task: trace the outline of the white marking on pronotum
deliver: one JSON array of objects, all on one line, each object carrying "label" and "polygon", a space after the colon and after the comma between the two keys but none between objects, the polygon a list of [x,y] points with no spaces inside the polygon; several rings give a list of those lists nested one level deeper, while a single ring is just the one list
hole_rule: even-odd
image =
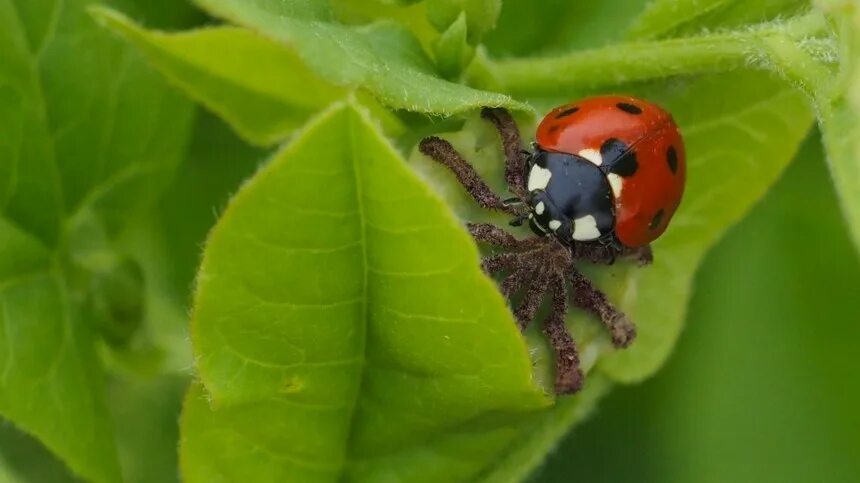
[{"label": "white marking on pronotum", "polygon": [[535,213],[539,215],[543,214],[545,210],[545,206],[544,202],[540,201],[535,207]]},{"label": "white marking on pronotum", "polygon": [[601,234],[597,227],[596,220],[593,215],[586,215],[586,216],[575,219],[573,223],[574,227],[572,237],[574,240],[583,241],[593,240],[599,238]]},{"label": "white marking on pronotum", "polygon": [[529,191],[541,190],[545,190],[552,176],[552,172],[535,164],[532,168],[529,175],[527,187]]},{"label": "white marking on pronotum", "polygon": [[561,222],[557,220],[551,220],[548,225],[550,229],[554,231],[559,230],[557,229],[561,227]]},{"label": "white marking on pronotum", "polygon": [[613,193],[616,198],[620,197],[622,191],[623,181],[622,177],[614,173],[611,173],[606,176],[611,187]]},{"label": "white marking on pronotum", "polygon": [[603,161],[601,153],[597,150],[593,149],[583,149],[577,154],[581,157],[586,159],[592,163],[597,166],[601,166]]}]

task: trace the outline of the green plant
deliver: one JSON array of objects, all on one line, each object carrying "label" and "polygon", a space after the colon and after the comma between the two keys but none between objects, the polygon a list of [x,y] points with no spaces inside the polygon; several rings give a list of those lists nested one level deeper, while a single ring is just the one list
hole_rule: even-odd
[{"label": "green plant", "polygon": [[[860,11],[850,1],[617,0],[594,2],[507,0],[198,0],[199,7],[227,24],[175,31],[200,22],[198,14],[180,2],[114,1],[109,9],[85,0],[0,0],[0,362],[0,415],[39,440],[80,477],[94,481],[152,481],[173,476],[172,433],[150,440],[130,420],[168,422],[176,407],[169,402],[192,360],[187,346],[185,308],[199,244],[212,222],[211,211],[237,190],[208,236],[194,291],[190,334],[197,378],[187,392],[181,424],[180,467],[185,481],[517,481],[525,477],[614,384],[644,380],[662,366],[681,330],[694,273],[705,252],[773,185],[816,119],[847,224],[860,247],[860,70]],[[569,320],[590,371],[587,388],[576,397],[552,400],[546,393],[550,363],[540,334],[519,335],[503,300],[477,266],[478,253],[455,217],[482,218],[450,178],[413,150],[418,138],[442,131],[488,179],[501,180],[496,134],[475,118],[479,106],[507,106],[528,127],[547,107],[591,92],[631,92],[655,100],[671,110],[685,134],[691,175],[684,203],[667,234],[655,244],[656,264],[646,269],[624,266],[596,270],[594,275],[639,325],[639,340],[627,351],[614,352],[595,324],[574,313]],[[194,105],[168,83],[226,121],[252,148],[235,142],[207,116],[196,125]],[[149,406],[130,403],[128,393],[165,402]],[[146,29],[130,17],[172,28],[173,33]],[[274,152],[255,174],[251,163]]]}]

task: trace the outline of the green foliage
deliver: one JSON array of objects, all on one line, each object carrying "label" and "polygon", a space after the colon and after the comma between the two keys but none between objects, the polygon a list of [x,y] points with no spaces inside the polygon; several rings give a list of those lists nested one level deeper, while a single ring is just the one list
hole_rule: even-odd
[{"label": "green foliage", "polygon": [[168,89],[131,48],[115,41],[84,13],[85,1],[31,1],[5,0],[0,3],[0,122],[3,134],[0,143],[0,265],[3,274],[0,283],[2,377],[0,381],[0,414],[28,433],[34,434],[82,477],[96,482],[119,481],[120,473],[112,427],[103,396],[102,369],[96,353],[97,325],[84,300],[91,296],[111,298],[112,294],[89,289],[90,281],[114,269],[120,258],[112,249],[109,241],[142,209],[151,204],[179,162],[192,110],[189,103]]},{"label": "green foliage", "polygon": [[[306,121],[309,116],[345,94],[345,90],[331,85],[307,69],[296,54],[247,30],[230,27],[205,28],[175,35],[145,31],[124,17],[106,9],[92,11],[109,26],[121,32],[143,50],[157,67],[176,83],[199,101],[228,120],[243,136],[256,143],[269,144],[279,141]],[[217,57],[211,56],[212,52],[219,52]]]},{"label": "green foliage", "polygon": [[[647,379],[664,364],[681,332],[697,268],[709,250],[767,191],[786,167],[816,118],[845,219],[860,248],[860,143],[859,9],[848,0],[617,0],[586,2],[503,0],[196,0],[201,8],[227,24],[199,27],[205,16],[186,2],[131,0],[0,0],[0,350],[0,413],[14,437],[0,437],[0,461],[15,461],[0,480],[63,480],[50,458],[9,449],[33,436],[67,465],[74,477],[97,482],[171,480],[178,476],[176,442],[184,481],[522,481],[614,385]],[[443,133],[500,192],[502,162],[496,132],[476,115],[482,105],[513,109],[528,139],[536,112],[593,92],[627,92],[653,100],[670,109],[684,134],[690,171],[685,199],[668,232],[655,245],[656,263],[644,269],[625,264],[588,268],[595,281],[639,324],[639,338],[629,350],[614,351],[597,323],[575,312],[568,317],[589,376],[585,390],[573,398],[551,398],[552,357],[538,327],[520,336],[499,293],[478,267],[478,252],[457,219],[505,221],[480,212],[448,173],[415,151],[418,138]],[[194,110],[186,95],[222,119],[244,142],[207,114],[191,131]],[[176,416],[192,360],[196,378],[185,396],[181,429]],[[277,147],[274,154],[247,145]]]},{"label": "green foliage", "polygon": [[[479,470],[491,455],[485,447],[459,466],[418,464],[424,455],[476,440],[496,447],[507,442],[511,416],[547,405],[541,390],[532,385],[530,364],[522,341],[498,292],[479,270],[475,246],[439,201],[413,176],[369,120],[349,105],[323,114],[237,193],[211,234],[199,277],[192,328],[201,381],[213,399],[210,413],[198,389],[191,393],[184,420],[183,468],[188,481],[201,481],[219,477],[277,481],[289,476],[305,481],[328,481],[333,477],[375,478],[400,468],[401,477],[412,480],[420,474],[429,481],[461,479]],[[211,426],[239,435],[241,443],[211,440]],[[253,459],[254,446],[277,447],[273,458]],[[213,465],[212,447],[219,447],[218,465]]]},{"label": "green foliage", "polygon": [[425,0],[429,21],[441,32],[447,31],[461,18],[465,18],[469,41],[473,46],[479,41],[481,37],[494,28],[502,6],[502,0]]},{"label": "green foliage", "polygon": [[317,20],[311,21],[301,17],[307,12],[293,2],[267,2],[263,0],[199,0],[200,5],[216,15],[253,29],[294,49],[310,68],[333,84],[367,90],[389,107],[431,114],[452,115],[485,106],[499,106],[528,111],[528,107],[504,95],[479,90],[437,78],[435,67],[409,31],[393,23],[381,23],[361,28]]}]

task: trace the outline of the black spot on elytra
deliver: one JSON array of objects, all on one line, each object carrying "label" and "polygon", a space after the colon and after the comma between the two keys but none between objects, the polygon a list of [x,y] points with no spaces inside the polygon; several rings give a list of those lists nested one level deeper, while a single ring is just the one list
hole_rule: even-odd
[{"label": "black spot on elytra", "polygon": [[667,159],[668,165],[672,173],[676,173],[678,166],[678,159],[676,150],[674,146],[670,146],[667,151]]},{"label": "black spot on elytra", "polygon": [[606,172],[614,173],[624,177],[632,176],[638,170],[638,162],[635,154],[626,143],[615,138],[608,138],[601,146],[600,150],[603,161],[602,169]]},{"label": "black spot on elytra", "polygon": [[622,102],[615,104],[619,109],[630,114],[637,115],[643,112],[641,108],[633,104]]},{"label": "black spot on elytra", "polygon": [[653,230],[660,226],[662,219],[664,215],[664,211],[661,209],[654,215],[648,227],[651,230]]},{"label": "black spot on elytra", "polygon": [[556,113],[555,119],[560,119],[566,117],[575,113],[579,110],[579,108],[574,106],[574,107],[569,108],[562,111],[557,114]]}]

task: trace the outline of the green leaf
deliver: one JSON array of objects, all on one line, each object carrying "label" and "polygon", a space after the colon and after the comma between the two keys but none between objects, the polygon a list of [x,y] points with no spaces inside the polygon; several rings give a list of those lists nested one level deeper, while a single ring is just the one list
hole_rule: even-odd
[{"label": "green leaf", "polygon": [[246,138],[257,144],[271,144],[282,140],[315,113],[335,100],[344,97],[346,91],[327,83],[307,68],[298,56],[290,50],[245,29],[229,27],[219,28],[206,28],[174,34],[144,30],[122,15],[107,9],[92,9],[95,16],[131,41],[171,80],[196,99],[221,116]]},{"label": "green leaf", "polygon": [[[5,215],[50,244],[56,243],[63,214],[73,217],[88,210],[96,211],[108,224],[119,225],[129,212],[151,200],[177,164],[191,111],[189,105],[161,85],[139,60],[102,35],[82,11],[85,0],[77,0],[67,3],[45,0],[27,3],[18,13],[12,0],[0,2],[0,45],[5,55],[0,70],[0,126],[12,133],[0,146],[3,157],[0,173],[6,174],[0,182],[0,197],[5,203]],[[53,27],[42,22],[54,17]]]},{"label": "green leaf", "polygon": [[352,27],[320,20],[310,20],[294,15],[296,8],[293,1],[277,2],[262,0],[198,0],[199,4],[215,15],[252,29],[293,49],[313,71],[334,85],[366,89],[381,102],[393,108],[432,114],[451,115],[477,109],[483,106],[504,106],[512,109],[529,111],[528,106],[514,101],[508,96],[477,90],[439,78],[432,63],[412,34],[398,25],[385,23],[362,27]]},{"label": "green leaf", "polygon": [[476,45],[485,34],[494,28],[502,7],[502,0],[425,0],[428,18],[438,31],[443,32],[448,31],[451,27],[461,16],[465,17],[467,25],[468,39],[471,45]]},{"label": "green leaf", "polygon": [[114,290],[113,284],[90,284],[121,258],[112,243],[136,216],[154,202],[181,160],[193,107],[165,85],[137,54],[111,39],[83,11],[89,0],[0,0],[0,133],[0,228],[0,281],[3,323],[0,338],[0,414],[21,430],[36,437],[67,464],[78,477],[97,482],[119,481],[120,475],[112,429],[103,398],[102,369],[94,349],[98,343],[97,322],[85,303],[96,299],[105,307],[118,308],[123,301],[137,301],[137,294]]},{"label": "green leaf", "polygon": [[95,358],[92,330],[72,308],[62,281],[51,267],[48,250],[36,239],[0,219],[0,233],[3,239],[0,245],[0,413],[18,426],[35,435],[53,451],[63,456],[73,471],[97,482],[119,481],[119,468],[109,420],[102,396],[101,372]]},{"label": "green leaf", "polygon": [[821,0],[819,4],[836,22],[840,38],[840,56],[841,64],[835,92],[823,92],[824,97],[829,94],[832,98],[819,100],[820,124],[824,144],[834,184],[840,199],[842,208],[856,247],[860,251],[860,126],[860,45],[860,9],[852,2],[828,1]]},{"label": "green leaf", "polygon": [[304,132],[244,186],[230,204],[209,238],[199,276],[191,333],[202,387],[190,391],[183,419],[182,469],[185,480],[328,481],[340,478],[371,480],[392,474],[411,481],[455,481],[475,474],[494,458],[497,451],[511,444],[520,415],[547,406],[545,394],[532,381],[531,364],[524,344],[498,291],[479,269],[477,251],[465,231],[436,197],[414,176],[368,118],[351,106],[337,106],[311,123]]},{"label": "green leaf", "polygon": [[474,55],[475,49],[468,44],[467,37],[467,27],[465,14],[461,14],[455,22],[445,31],[439,37],[434,45],[434,49],[436,54],[437,65],[444,76],[452,79],[457,77],[465,66],[470,62]]},{"label": "green leaf", "polygon": [[[103,32],[83,11],[86,1],[78,0],[59,5],[56,34],[42,49],[39,64],[46,108],[50,118],[50,126],[55,162],[61,175],[61,188],[68,218],[67,224],[73,224],[77,215],[92,211],[103,220],[111,232],[118,231],[132,215],[152,202],[169,181],[180,160],[185,147],[193,107],[175,92],[166,88],[156,74],[148,68],[141,58]],[[91,39],[81,45],[73,39]]]}]

